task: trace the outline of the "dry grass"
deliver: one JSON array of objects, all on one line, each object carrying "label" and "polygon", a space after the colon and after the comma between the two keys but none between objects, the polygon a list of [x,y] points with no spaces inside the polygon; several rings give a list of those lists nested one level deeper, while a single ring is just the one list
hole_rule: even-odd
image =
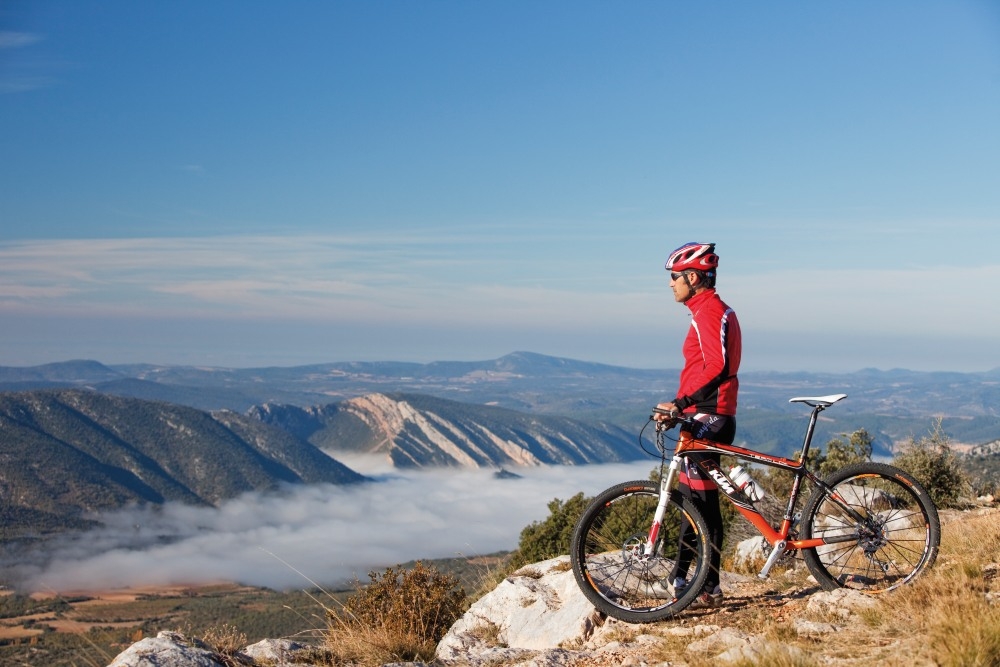
[{"label": "dry grass", "polygon": [[[667,662],[678,667],[708,667],[725,647],[703,654],[686,649],[699,636],[672,633],[701,626],[715,626],[739,631],[755,638],[751,652],[729,664],[741,667],[789,667],[885,665],[892,667],[995,667],[1000,665],[1000,511],[993,509],[942,513],[943,539],[937,565],[916,581],[879,599],[882,603],[868,609],[855,609],[847,619],[840,610],[810,611],[809,602],[819,590],[802,565],[763,582],[750,578],[726,585],[726,604],[718,610],[686,612],[681,618],[649,629],[662,636],[660,645],[646,656],[656,662]],[[797,628],[803,621],[831,625],[834,629],[826,634],[801,633]]]},{"label": "dry grass", "polygon": [[916,633],[927,637],[927,657],[935,664],[946,666],[1000,666],[1000,609],[986,597],[1000,581],[984,576],[984,571],[995,572],[990,566],[1000,562],[1000,523],[995,512],[981,512],[960,521],[949,521],[944,528],[941,555],[935,568],[920,579],[896,593],[879,622],[900,632]]},{"label": "dry grass", "polygon": [[691,640],[689,637],[677,635],[669,635],[663,635],[659,643],[653,648],[647,652],[649,660],[654,664],[667,663],[671,665],[676,664],[678,656],[683,656],[687,646]]},{"label": "dry grass", "polygon": [[238,667],[253,664],[251,660],[245,660],[240,652],[247,644],[247,635],[231,624],[223,624],[208,629],[204,634],[202,642],[215,652],[219,662],[230,667]]},{"label": "dry grass", "polygon": [[515,571],[518,566],[512,554],[508,554],[503,557],[470,561],[470,564],[477,566],[478,576],[469,598],[470,603],[493,591],[504,579]]},{"label": "dry grass", "polygon": [[572,565],[570,561],[566,559],[566,561],[556,563],[550,568],[549,572],[563,572],[568,571],[572,569]]},{"label": "dry grass", "polygon": [[210,628],[204,633],[203,642],[216,651],[220,653],[230,655],[236,653],[247,645],[247,635],[239,630],[234,626],[227,624],[224,624]]},{"label": "dry grass", "polygon": [[515,576],[525,577],[533,579],[541,579],[545,574],[537,568],[530,566],[516,570],[513,574]]},{"label": "dry grass", "polygon": [[371,667],[391,662],[426,661],[433,659],[437,643],[466,609],[466,596],[456,580],[418,562],[411,570],[389,568],[381,575],[374,572],[369,574],[370,582],[359,589],[338,612],[329,611],[329,622],[321,657],[325,664]]},{"label": "dry grass", "polygon": [[480,622],[470,629],[469,635],[490,647],[506,647],[502,639],[503,628],[494,622],[481,618]]},{"label": "dry grass", "polygon": [[[746,657],[728,663],[729,667],[760,667],[765,665],[769,667],[819,667],[822,663],[808,653],[794,647],[775,645],[770,645],[760,651]],[[715,663],[708,661],[705,665],[710,665]]]},{"label": "dry grass", "polygon": [[425,661],[432,659],[437,642],[417,634],[377,627],[370,627],[358,624],[340,624],[336,627],[330,629],[323,649],[315,658],[316,664],[341,665],[349,665],[363,667],[373,667],[393,662]]}]

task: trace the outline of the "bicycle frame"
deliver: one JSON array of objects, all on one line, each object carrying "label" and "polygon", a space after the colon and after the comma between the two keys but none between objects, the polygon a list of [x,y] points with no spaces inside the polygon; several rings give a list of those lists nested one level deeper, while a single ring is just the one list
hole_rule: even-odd
[{"label": "bicycle frame", "polygon": [[[640,431],[640,449],[659,459],[660,481],[630,480],[608,487],[587,504],[573,530],[569,557],[577,585],[598,611],[628,623],[647,623],[672,618],[715,592],[719,535],[703,515],[719,520],[715,506],[707,508],[678,483],[684,479],[684,467],[700,458],[697,477],[715,481],[724,496],[763,538],[764,562],[758,576],[765,580],[784,553],[799,556],[819,586],[827,591],[842,588],[868,593],[882,593],[902,586],[933,565],[941,543],[940,517],[928,492],[910,473],[889,464],[864,460],[849,462],[819,479],[806,465],[820,412],[847,397],[843,393],[825,396],[792,398],[790,402],[805,403],[813,410],[800,451],[788,458],[734,445],[696,438],[702,424],[687,416],[655,406],[649,423],[655,423],[657,452],[651,449]],[[720,455],[731,456],[745,465],[760,465],[792,475],[780,481],[787,494],[774,491],[769,500],[733,482],[744,478],[721,468]],[[670,435],[670,430],[679,425],[680,435]]]},{"label": "bicycle frame", "polygon": [[[646,546],[647,556],[653,553],[667,504],[683,458],[690,453],[718,453],[756,462],[790,472],[795,477],[780,527],[776,530],[757,509],[750,498],[736,485],[717,463],[711,460],[699,462],[699,466],[712,478],[724,496],[735,506],[739,513],[757,529],[773,548],[758,577],[765,580],[777,560],[789,550],[807,549],[840,542],[856,541],[857,535],[846,535],[807,539],[789,539],[794,525],[794,510],[799,498],[803,479],[807,479],[828,493],[829,498],[847,515],[861,523],[865,518],[859,514],[805,466],[817,420],[818,414],[845,395],[810,399],[792,399],[792,401],[805,403],[813,408],[798,460],[789,459],[735,446],[694,438],[689,431],[682,429],[666,474],[661,476],[660,497]],[[658,422],[657,435],[660,439],[670,427]]]}]

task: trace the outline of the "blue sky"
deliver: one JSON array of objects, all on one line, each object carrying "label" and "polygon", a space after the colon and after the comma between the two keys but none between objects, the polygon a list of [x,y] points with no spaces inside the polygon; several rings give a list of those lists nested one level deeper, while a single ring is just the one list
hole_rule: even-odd
[{"label": "blue sky", "polygon": [[1000,365],[1000,4],[983,0],[908,2],[288,2],[39,2],[0,5],[0,364],[18,366],[70,359],[235,366],[289,365],[348,360],[479,360],[519,350],[639,367],[676,367],[689,318],[671,298],[663,263],[671,249],[691,239],[718,242],[721,296],[737,310],[745,333],[744,369],[850,371],[862,368],[981,371]]}]

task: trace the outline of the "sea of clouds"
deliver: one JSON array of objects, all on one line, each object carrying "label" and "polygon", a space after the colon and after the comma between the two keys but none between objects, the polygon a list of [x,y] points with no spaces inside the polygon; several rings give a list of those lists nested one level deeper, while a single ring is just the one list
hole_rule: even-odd
[{"label": "sea of clouds", "polygon": [[516,548],[522,528],[549,515],[548,503],[557,498],[565,500],[582,491],[589,497],[618,482],[647,478],[656,460],[628,464],[541,467],[516,470],[520,479],[496,479],[490,470],[396,471],[369,460],[355,459],[344,463],[374,478],[372,483],[345,486],[329,485],[288,486],[275,493],[248,493],[211,509],[170,502],[160,507],[138,507],[100,515],[104,527],[58,539],[2,565],[0,577],[24,591],[68,591],[228,581],[283,590],[317,585],[336,586],[358,579],[366,581],[368,572],[412,560],[483,555]]}]

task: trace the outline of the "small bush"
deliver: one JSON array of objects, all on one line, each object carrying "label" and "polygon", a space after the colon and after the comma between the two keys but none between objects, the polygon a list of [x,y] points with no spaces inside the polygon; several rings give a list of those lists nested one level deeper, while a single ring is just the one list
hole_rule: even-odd
[{"label": "small bush", "polygon": [[220,661],[224,664],[233,667],[251,663],[238,653],[248,644],[247,635],[231,624],[223,624],[219,626],[214,626],[206,630],[202,639],[203,643],[216,652]]},{"label": "small bush", "polygon": [[330,612],[330,622],[325,644],[333,664],[381,665],[387,662],[431,660],[437,644],[465,610],[466,596],[457,579],[418,562],[411,570],[388,568],[380,575],[374,572],[369,573],[370,582],[347,600],[339,613]]},{"label": "small bush", "polygon": [[808,463],[810,468],[818,473],[821,478],[850,464],[862,462],[870,460],[873,452],[873,439],[866,429],[861,428],[850,434],[844,434],[829,441],[823,450],[811,450],[808,457]]},{"label": "small bush", "polygon": [[525,564],[538,562],[569,553],[573,531],[578,520],[591,500],[581,492],[565,501],[554,499],[548,505],[550,514],[543,522],[534,522],[521,531],[517,557],[512,565],[516,567]]},{"label": "small bush", "polygon": [[932,499],[938,507],[957,507],[962,496],[971,492],[971,484],[967,474],[962,469],[960,460],[951,448],[948,436],[943,432],[939,418],[927,436],[918,439],[914,437],[893,460],[893,464],[911,474],[926,488]]}]

